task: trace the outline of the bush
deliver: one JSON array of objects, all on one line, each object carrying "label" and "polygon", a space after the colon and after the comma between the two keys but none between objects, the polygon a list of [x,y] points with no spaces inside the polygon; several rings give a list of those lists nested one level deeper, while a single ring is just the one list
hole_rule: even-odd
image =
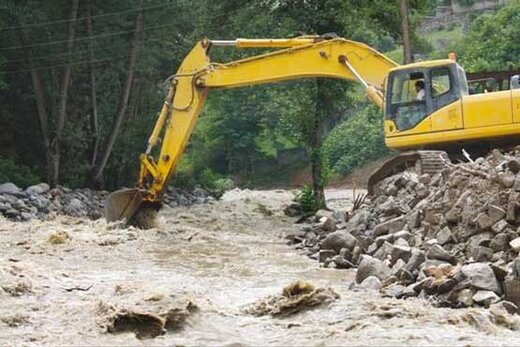
[{"label": "bush", "polygon": [[317,211],[315,198],[313,188],[309,185],[305,185],[302,189],[300,193],[299,192],[295,199],[300,205],[303,213],[313,213]]},{"label": "bush", "polygon": [[20,187],[25,188],[32,185],[40,183],[41,181],[40,177],[33,173],[30,168],[24,165],[17,164],[13,161],[9,159],[4,159],[0,158],[0,183],[11,182],[15,184]]},{"label": "bush", "polygon": [[384,142],[383,118],[379,109],[373,106],[367,106],[355,115],[332,130],[325,140],[323,146],[323,156],[326,167],[335,173],[343,175],[348,174],[358,167],[368,162],[381,157],[389,152]]},{"label": "bush", "polygon": [[234,182],[230,178],[222,177],[214,172],[210,169],[205,169],[201,174],[198,181],[203,187],[205,189],[214,197],[218,199],[227,191],[234,188]]}]

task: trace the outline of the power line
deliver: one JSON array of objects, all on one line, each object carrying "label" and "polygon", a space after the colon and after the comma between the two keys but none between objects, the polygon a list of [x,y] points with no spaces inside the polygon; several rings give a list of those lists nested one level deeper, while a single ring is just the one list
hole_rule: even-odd
[{"label": "power line", "polygon": [[[139,7],[127,10],[108,13],[106,14],[95,15],[88,17],[81,17],[74,20],[68,19],[57,20],[37,23],[15,26],[0,28],[0,31],[12,30],[16,29],[36,27],[40,27],[45,26],[57,24],[68,23],[75,21],[82,21],[90,18],[93,19],[101,18],[119,15],[138,11],[143,10],[143,11],[156,9],[159,8],[171,6],[174,4],[172,3],[164,4],[146,7]],[[176,5],[182,4],[186,4],[189,2],[180,1],[176,1]]]},{"label": "power line", "polygon": [[[44,54],[37,56],[31,57],[35,60],[42,59],[55,58],[63,56],[68,56],[70,52],[61,52],[57,53]],[[127,47],[129,45],[123,43],[117,46],[103,47],[97,47],[93,48],[93,52],[108,51],[114,51],[118,49]],[[90,52],[89,48],[81,50],[74,50],[72,53],[73,56],[80,56],[86,54]],[[8,59],[8,62],[11,63],[22,62],[27,60],[26,56],[22,58],[12,59]],[[141,44],[145,44],[153,42],[164,41],[161,39],[146,39]]]},{"label": "power line", "polygon": [[[8,47],[4,47],[0,48],[0,51],[5,51],[9,50],[29,48],[38,47],[43,47],[47,46],[60,44],[69,42],[67,40],[58,40],[54,41],[50,41],[37,43],[33,44],[12,46]],[[77,38],[71,41],[76,42],[90,40],[122,35],[136,31],[136,29],[127,30],[116,32],[97,35],[86,37]],[[179,24],[177,23],[172,23],[172,24],[152,26],[147,27],[140,29],[144,31],[168,27]],[[206,17],[206,20],[209,20],[225,16],[229,16],[229,14],[237,12],[243,9],[240,8],[238,9],[214,16]]]},{"label": "power line", "polygon": [[[6,47],[0,48],[0,51],[4,51],[18,49],[23,49],[37,47],[41,47],[59,44],[66,43],[70,40],[58,40],[56,41],[51,41],[32,44],[26,45],[22,45]],[[129,30],[103,34],[94,36],[77,38],[72,40],[73,42],[77,42],[108,37],[117,36],[133,32],[138,29],[133,29]],[[143,31],[160,28],[169,27],[178,23],[172,23],[174,24],[151,26],[140,29]]]},{"label": "power line", "polygon": [[119,55],[113,56],[106,58],[89,61],[88,60],[84,61],[77,62],[64,64],[59,64],[55,65],[32,68],[9,71],[4,72],[4,74],[14,74],[18,73],[29,72],[33,70],[41,70],[50,69],[58,67],[73,66],[87,64],[91,63],[92,64],[113,60],[115,60],[115,58],[122,58],[127,57],[130,55],[127,54],[123,55]]}]

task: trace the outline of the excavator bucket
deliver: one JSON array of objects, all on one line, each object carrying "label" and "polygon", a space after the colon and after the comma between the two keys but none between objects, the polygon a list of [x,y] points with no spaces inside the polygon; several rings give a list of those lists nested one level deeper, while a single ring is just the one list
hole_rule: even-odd
[{"label": "excavator bucket", "polygon": [[143,229],[149,229],[155,227],[156,225],[155,221],[157,212],[161,205],[160,203],[154,203],[143,201],[144,194],[142,190],[136,189],[125,189],[111,193],[108,197],[105,204],[105,216],[108,222],[119,221],[124,221],[126,225],[131,225]]},{"label": "excavator bucket", "polygon": [[111,222],[123,220],[127,223],[129,222],[138,210],[142,202],[142,192],[138,189],[125,189],[123,190],[115,191],[108,196],[105,204],[105,216],[108,222]]}]

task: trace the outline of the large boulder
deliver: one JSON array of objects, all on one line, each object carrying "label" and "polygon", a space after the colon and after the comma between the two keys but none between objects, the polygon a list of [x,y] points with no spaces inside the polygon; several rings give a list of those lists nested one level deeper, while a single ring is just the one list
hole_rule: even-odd
[{"label": "large boulder", "polygon": [[351,250],[355,247],[356,243],[356,238],[346,231],[341,230],[332,233],[327,236],[321,243],[321,248],[325,250],[327,249],[336,251],[338,254],[342,248],[346,248]]},{"label": "large boulder", "polygon": [[7,182],[9,183],[6,183],[0,184],[0,194],[15,194],[20,193],[21,189],[18,187],[13,183]]},{"label": "large boulder", "polygon": [[474,288],[482,290],[492,291],[500,295],[502,292],[500,285],[497,280],[494,272],[490,265],[483,263],[473,263],[462,266],[460,270],[463,275],[470,280],[470,283]]},{"label": "large boulder", "polygon": [[43,194],[49,191],[50,189],[49,185],[46,183],[42,183],[35,185],[31,186],[26,189],[26,193],[30,195],[38,195]]}]

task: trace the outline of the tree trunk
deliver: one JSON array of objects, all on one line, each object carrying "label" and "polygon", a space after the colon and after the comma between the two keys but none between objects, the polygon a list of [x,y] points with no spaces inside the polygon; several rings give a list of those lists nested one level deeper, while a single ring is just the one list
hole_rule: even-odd
[{"label": "tree trunk", "polygon": [[410,42],[409,22],[408,11],[408,0],[399,0],[400,4],[401,29],[402,34],[403,52],[403,63],[408,64],[412,62],[412,58]]},{"label": "tree trunk", "polygon": [[41,83],[41,79],[39,71],[35,68],[35,64],[31,53],[29,53],[29,61],[31,78],[36,100],[40,130],[42,135],[43,142],[46,161],[46,176],[47,182],[51,182],[53,175],[52,168],[49,164],[52,162],[51,157],[49,133],[49,118],[47,110],[45,104],[45,99],[43,87]]},{"label": "tree trunk", "polygon": [[315,209],[327,209],[324,191],[324,178],[321,152],[324,129],[323,127],[324,123],[324,116],[326,116],[327,110],[332,108],[327,105],[327,100],[325,82],[323,79],[317,79],[317,93],[316,108],[314,116],[314,130],[311,134],[310,144],[311,146],[311,161],[312,183],[315,201]]},{"label": "tree trunk", "polygon": [[[134,34],[131,43],[130,53],[127,73],[118,107],[118,111],[111,130],[106,141],[103,151],[99,157],[98,155],[98,163],[94,166],[91,185],[95,188],[98,188],[102,186],[102,175],[112,151],[124,118],[127,112],[128,103],[133,80],[134,73],[137,61],[138,53],[142,38],[143,14],[141,10],[136,18]],[[141,8],[143,1],[141,0]]]},{"label": "tree trunk", "polygon": [[[97,102],[96,79],[93,62],[95,59],[93,47],[91,39],[89,39],[88,42],[89,76],[90,82],[90,109],[91,113],[89,118],[91,142],[91,167],[95,165],[99,144],[98,114],[97,109]],[[91,38],[93,30],[92,27],[92,15],[91,2],[90,0],[86,0],[85,8],[86,16],[86,28],[88,37]]]},{"label": "tree trunk", "polygon": [[[60,85],[61,87],[58,110],[57,125],[53,137],[50,142],[50,152],[48,158],[48,167],[50,167],[51,171],[49,183],[52,187],[58,184],[59,179],[60,157],[60,142],[67,115],[67,99],[70,82],[71,72],[71,65],[67,65],[64,69]],[[73,51],[77,14],[79,0],[72,0],[68,26],[67,43],[67,53],[68,63],[72,63],[72,49]]]}]

